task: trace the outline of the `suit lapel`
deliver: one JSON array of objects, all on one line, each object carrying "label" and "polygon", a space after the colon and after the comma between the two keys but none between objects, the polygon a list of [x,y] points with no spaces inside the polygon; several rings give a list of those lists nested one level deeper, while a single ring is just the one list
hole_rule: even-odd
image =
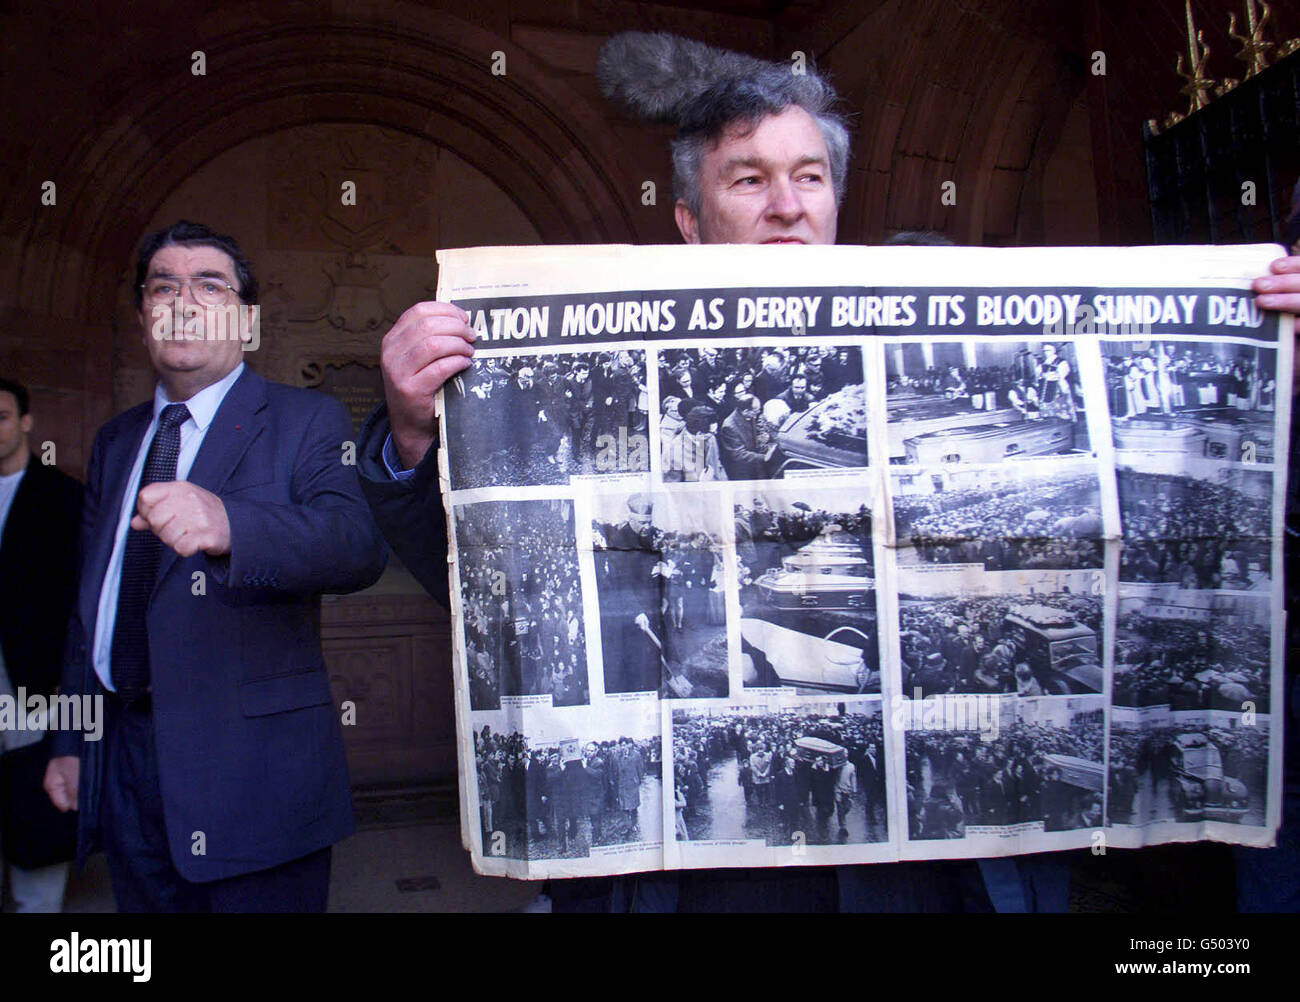
[{"label": "suit lapel", "polygon": [[[266,425],[266,397],[265,380],[247,367],[244,372],[227,393],[213,418],[188,477],[188,481],[217,495],[250,446]],[[163,580],[177,558],[176,552],[164,545],[160,561],[158,581]]]},{"label": "suit lapel", "polygon": [[[85,565],[86,573],[82,576],[80,602],[83,622],[92,636],[104,577],[112,552],[117,526],[124,502],[123,495],[144,435],[152,419],[152,403],[146,403],[134,408],[119,435],[105,447],[99,493],[98,524]],[[129,501],[134,506],[134,497]]]}]

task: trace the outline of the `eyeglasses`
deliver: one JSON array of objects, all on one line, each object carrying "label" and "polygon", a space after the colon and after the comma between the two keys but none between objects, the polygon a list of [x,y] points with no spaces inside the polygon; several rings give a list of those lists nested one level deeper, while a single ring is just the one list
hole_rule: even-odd
[{"label": "eyeglasses", "polygon": [[235,287],[221,278],[210,276],[191,276],[182,278],[177,276],[154,276],[141,285],[146,300],[154,305],[170,303],[181,294],[183,288],[188,286],[192,297],[196,303],[206,306],[220,306],[228,301],[230,293],[238,293]]}]

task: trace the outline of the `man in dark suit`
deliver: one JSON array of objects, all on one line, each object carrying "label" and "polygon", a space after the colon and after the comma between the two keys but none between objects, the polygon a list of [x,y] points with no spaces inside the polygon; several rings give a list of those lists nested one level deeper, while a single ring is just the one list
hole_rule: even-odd
[{"label": "man in dark suit", "polygon": [[[83,491],[79,482],[33,455],[29,439],[34,423],[25,386],[0,378],[0,691],[23,703],[34,694],[50,700],[58,687],[60,661],[76,584],[78,531]],[[0,807],[0,897],[6,884],[17,911],[59,912],[66,880],[70,848],[51,844],[68,841],[57,818],[46,804],[42,806],[41,775],[49,758],[49,742],[38,729],[0,731],[0,774],[3,778]]]},{"label": "man in dark suit", "polygon": [[[159,381],[153,399],[114,418],[98,432],[88,467],[81,581],[63,672],[63,692],[103,697],[108,719],[104,740],[91,743],[75,732],[59,732],[45,785],[57,808],[80,810],[79,861],[98,846],[105,848],[119,911],[323,911],[327,901],[331,844],[353,832],[354,822],[342,737],[319,641],[320,595],[366,588],[382,573],[386,552],[345,459],[352,429],[344,407],[325,395],[269,382],[243,366],[244,333],[258,289],[252,269],[232,239],[183,221],[148,237],[139,253],[135,286],[143,339]],[[218,310],[233,310],[240,334],[217,329]]]},{"label": "man in dark suit", "polygon": [[720,426],[719,439],[723,465],[730,480],[757,480],[766,478],[768,474],[767,464],[776,450],[774,445],[764,449],[759,446],[757,423],[760,418],[761,404],[758,398],[752,395],[743,395],[737,398],[737,407]]}]

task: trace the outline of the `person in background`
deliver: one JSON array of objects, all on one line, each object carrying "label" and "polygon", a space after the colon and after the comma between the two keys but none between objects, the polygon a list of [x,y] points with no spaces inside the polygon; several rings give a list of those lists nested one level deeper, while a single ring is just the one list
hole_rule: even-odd
[{"label": "person in background", "polygon": [[[53,697],[58,687],[61,657],[76,591],[78,541],[83,495],[82,484],[32,453],[31,440],[35,420],[25,386],[0,377],[0,695],[24,704],[29,696]],[[75,849],[75,827],[53,809],[43,791],[42,782],[51,752],[51,739],[43,729],[0,729],[0,903],[7,894],[16,912],[59,912],[62,906],[70,861]]]}]

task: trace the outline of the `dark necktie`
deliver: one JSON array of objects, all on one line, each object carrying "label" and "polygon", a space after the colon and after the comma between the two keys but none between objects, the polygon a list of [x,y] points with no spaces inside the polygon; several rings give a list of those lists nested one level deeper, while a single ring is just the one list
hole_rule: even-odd
[{"label": "dark necktie", "polygon": [[[150,671],[146,611],[159,566],[162,543],[151,530],[128,529],[118,597],[117,612],[111,648],[111,677],[120,698],[128,702],[141,699],[150,689]],[[170,482],[176,480],[180,441],[180,426],[190,415],[185,404],[168,404],[161,412],[156,431],[148,452],[139,488],[158,482]]]}]

